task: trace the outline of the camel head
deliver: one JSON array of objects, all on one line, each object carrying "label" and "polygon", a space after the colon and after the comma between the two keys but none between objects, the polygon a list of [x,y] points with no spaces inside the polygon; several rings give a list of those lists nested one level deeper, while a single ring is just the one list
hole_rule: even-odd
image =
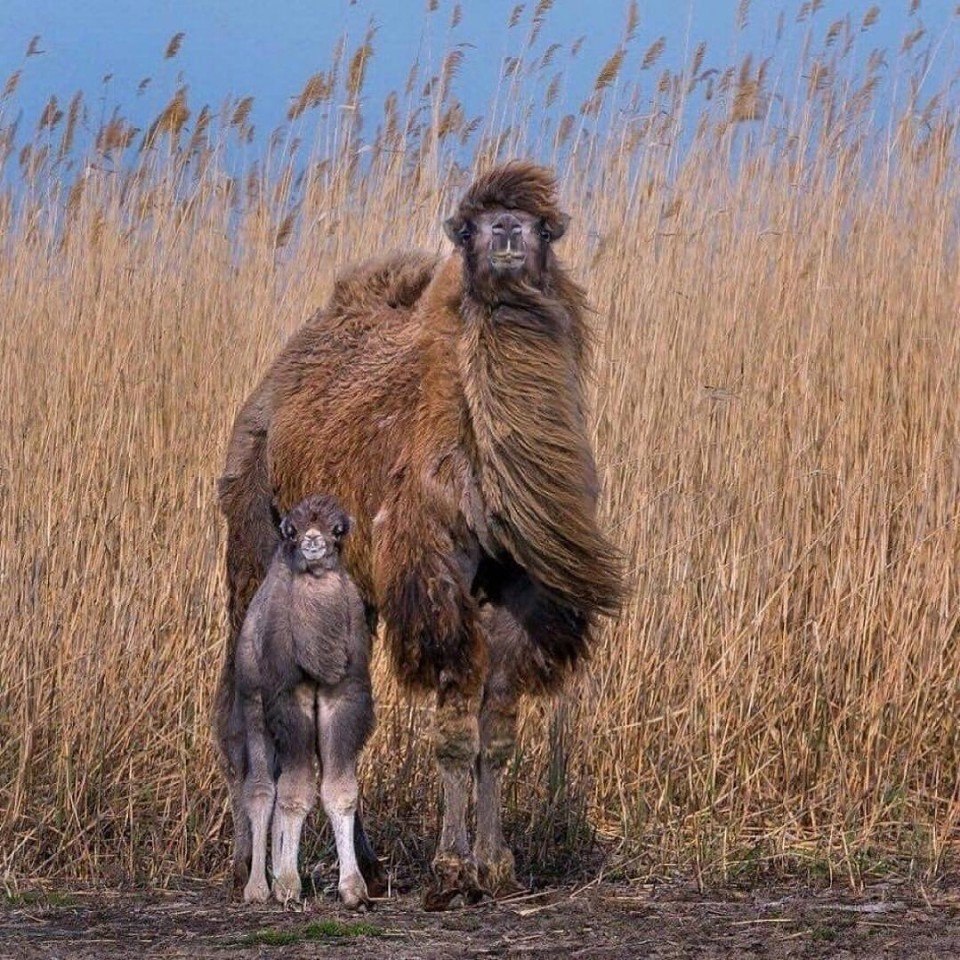
[{"label": "camel head", "polygon": [[310,572],[316,574],[333,569],[339,564],[339,554],[342,542],[350,530],[351,520],[332,495],[312,495],[297,504],[281,521],[280,530],[286,555],[297,572]]},{"label": "camel head", "polygon": [[521,161],[510,161],[475,179],[460,203],[456,213],[444,223],[445,232],[463,256],[467,289],[480,299],[494,304],[508,297],[510,288],[533,287],[542,291],[554,265],[552,245],[564,235],[570,217],[557,207],[555,178],[549,169]]}]

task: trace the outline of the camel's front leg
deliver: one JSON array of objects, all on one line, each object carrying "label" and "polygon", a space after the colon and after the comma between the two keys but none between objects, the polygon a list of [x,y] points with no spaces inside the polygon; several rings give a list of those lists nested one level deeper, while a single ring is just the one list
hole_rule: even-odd
[{"label": "camel's front leg", "polygon": [[504,840],[501,818],[501,781],[504,768],[514,751],[516,734],[517,701],[507,685],[494,685],[487,688],[480,718],[480,749],[477,759],[476,784],[476,834],[474,851],[481,881],[493,896],[504,896],[520,890],[515,878],[514,856]]},{"label": "camel's front leg", "polygon": [[356,821],[358,786],[356,774],[357,758],[373,726],[373,705],[368,681],[346,680],[331,691],[321,692],[318,696],[318,737],[322,761],[321,798],[334,834],[339,866],[338,892],[347,909],[356,909],[369,904],[369,892],[356,855]]},{"label": "camel's front leg", "polygon": [[479,745],[478,715],[480,697],[467,695],[455,688],[439,691],[433,719],[432,738],[443,787],[444,803],[442,826],[438,849],[433,862],[434,879],[424,898],[424,907],[429,910],[447,909],[459,895],[468,904],[479,902],[484,893],[479,882],[477,866],[470,849],[466,821],[473,776]]},{"label": "camel's front leg", "polygon": [[483,611],[482,624],[489,652],[489,668],[484,687],[480,719],[480,750],[477,758],[476,779],[476,811],[477,825],[474,851],[482,881],[494,896],[502,896],[519,890],[515,878],[514,857],[503,836],[501,816],[501,783],[503,771],[515,749],[517,714],[517,707],[521,686],[518,663],[532,652],[523,629],[511,612],[501,607],[486,606]]},{"label": "camel's front leg", "polygon": [[281,693],[269,706],[271,720],[277,735],[277,763],[280,773],[277,783],[272,839],[272,858],[274,877],[273,896],[282,903],[300,899],[302,890],[298,864],[300,840],[303,826],[316,801],[316,773],[314,688],[305,682],[292,691]]}]

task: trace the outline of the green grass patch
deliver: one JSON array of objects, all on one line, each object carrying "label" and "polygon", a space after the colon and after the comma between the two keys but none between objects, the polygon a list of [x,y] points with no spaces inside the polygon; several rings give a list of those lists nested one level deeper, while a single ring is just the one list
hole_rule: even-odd
[{"label": "green grass patch", "polygon": [[2,901],[6,906],[14,907],[33,906],[40,906],[60,908],[72,908],[78,906],[78,901],[70,894],[64,893],[37,891],[8,891],[3,892]]},{"label": "green grass patch", "polygon": [[342,923],[336,920],[324,920],[312,922],[302,926],[283,929],[275,928],[267,928],[256,931],[242,938],[239,942],[241,946],[284,946],[306,942],[351,939],[361,937],[380,937],[385,934],[381,927],[365,922]]}]

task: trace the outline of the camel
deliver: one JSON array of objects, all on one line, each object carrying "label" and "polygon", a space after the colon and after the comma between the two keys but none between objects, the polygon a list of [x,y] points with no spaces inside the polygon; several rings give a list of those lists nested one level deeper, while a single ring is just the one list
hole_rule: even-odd
[{"label": "camel", "polygon": [[[359,265],[337,279],[330,301],[291,338],[236,417],[220,487],[220,503],[227,520],[227,562],[231,632],[218,697],[220,717],[232,698],[236,635],[276,545],[273,503],[286,510],[312,489],[330,490],[356,520],[343,559],[364,600],[372,628],[381,621],[392,666],[405,687],[434,699],[430,734],[444,794],[442,826],[423,905],[432,910],[516,890],[514,858],[503,836],[500,805],[501,772],[514,751],[518,701],[558,690],[587,655],[600,617],[616,615],[625,595],[622,556],[597,525],[598,480],[589,438],[585,385],[592,355],[585,292],[563,269],[554,251],[570,219],[559,209],[553,172],[524,161],[509,161],[477,177],[444,227],[455,249],[444,258],[410,250]],[[471,788],[476,792],[476,834],[471,848],[466,820]],[[242,876],[249,849],[241,836],[235,847],[235,867]]]},{"label": "camel", "polygon": [[300,900],[302,888],[297,866],[301,829],[315,802],[318,761],[322,777],[321,798],[334,833],[340,870],[338,888],[342,902],[352,910],[369,903],[369,895],[354,852],[354,826],[358,795],[356,759],[375,725],[369,666],[371,639],[363,605],[356,587],[341,567],[339,555],[351,521],[333,497],[315,494],[295,506],[280,522],[281,544],[247,611],[237,643],[233,708],[227,722],[230,733],[219,743],[228,766],[245,772],[239,793],[251,838],[252,857],[243,899],[262,904],[271,895],[265,869],[268,826],[272,825],[273,894],[278,901]]}]

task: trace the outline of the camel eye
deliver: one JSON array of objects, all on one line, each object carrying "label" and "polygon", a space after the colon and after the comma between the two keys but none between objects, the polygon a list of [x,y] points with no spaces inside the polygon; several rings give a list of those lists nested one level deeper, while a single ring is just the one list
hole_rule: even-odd
[{"label": "camel eye", "polygon": [[288,518],[284,518],[280,525],[280,532],[282,537],[289,540],[295,540],[297,536],[296,529],[293,524]]},{"label": "camel eye", "polygon": [[471,223],[465,222],[458,232],[459,241],[463,244],[467,243],[473,235],[473,227]]},{"label": "camel eye", "polygon": [[539,236],[541,240],[545,243],[549,243],[552,239],[552,235],[549,229],[545,225],[541,225],[539,232]]}]

